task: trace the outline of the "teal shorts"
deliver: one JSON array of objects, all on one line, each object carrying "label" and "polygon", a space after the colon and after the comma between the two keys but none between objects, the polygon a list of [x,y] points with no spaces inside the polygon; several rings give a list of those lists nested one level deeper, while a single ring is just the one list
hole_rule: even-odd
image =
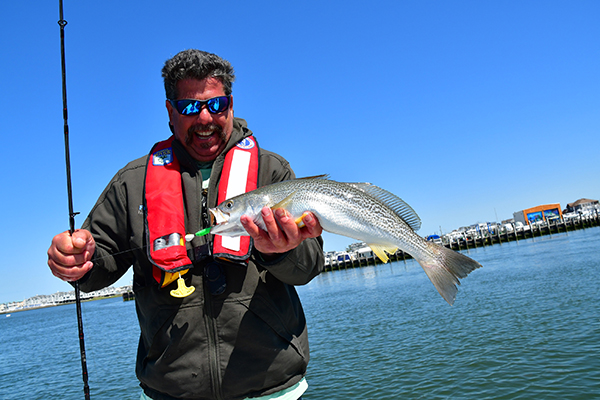
[{"label": "teal shorts", "polygon": [[[140,395],[140,400],[152,400],[152,399],[145,395],[146,394],[142,392],[141,397]],[[302,397],[301,397],[299,398],[298,399],[298,400],[302,400]]]},{"label": "teal shorts", "polygon": [[[307,390],[308,386],[306,379],[302,377],[302,380],[296,384],[291,387],[270,395],[260,397],[253,399],[260,400],[300,400],[303,393]],[[144,392],[141,393],[140,400],[152,400],[150,397],[146,396]]]}]

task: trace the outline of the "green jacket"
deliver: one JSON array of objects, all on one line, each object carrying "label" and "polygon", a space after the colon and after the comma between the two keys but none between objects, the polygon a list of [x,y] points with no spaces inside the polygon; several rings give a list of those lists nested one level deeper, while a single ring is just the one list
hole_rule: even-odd
[{"label": "green jacket", "polygon": [[[195,255],[213,238],[209,235],[195,238],[187,247],[195,266],[184,276],[187,285],[197,288],[194,293],[182,299],[172,297],[169,290],[177,288],[177,282],[161,289],[152,275],[152,266],[147,257],[142,196],[147,156],[131,162],[117,173],[102,194],[83,225],[84,229],[90,230],[96,242],[96,251],[93,257],[94,267],[80,282],[81,290],[92,291],[114,284],[132,265],[134,270],[133,287],[141,333],[137,358],[136,373],[146,393],[154,399],[239,399],[273,393],[296,384],[305,374],[309,358],[309,350],[305,317],[294,285],[306,284],[322,271],[324,259],[321,238],[305,240],[302,244],[273,262],[267,263],[254,251],[247,267],[234,264],[224,264],[227,286],[223,294],[212,296],[203,282],[203,266],[213,259]],[[187,232],[196,232],[204,228],[201,217],[202,201],[202,178],[195,161],[187,153],[179,142],[175,141],[173,147],[181,165]],[[259,186],[295,178],[287,161],[278,155],[261,149],[259,164]],[[213,165],[207,199],[209,208],[216,206],[218,184],[226,151],[244,137],[251,135],[244,120],[236,118],[231,139],[224,153],[218,156]]]}]

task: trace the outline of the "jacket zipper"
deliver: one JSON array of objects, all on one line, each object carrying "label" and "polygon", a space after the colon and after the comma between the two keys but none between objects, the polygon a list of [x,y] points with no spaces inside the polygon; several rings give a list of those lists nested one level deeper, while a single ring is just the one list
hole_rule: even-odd
[{"label": "jacket zipper", "polygon": [[209,212],[208,209],[207,201],[208,193],[208,189],[202,189],[201,212],[201,224],[202,224],[201,228],[203,229],[209,226],[210,226]]},{"label": "jacket zipper", "polygon": [[[212,297],[207,285],[203,281],[203,287],[205,307],[204,317],[208,343],[208,356],[210,372],[211,384],[213,388],[215,399],[220,400],[224,399],[221,386],[221,376],[219,363],[218,340],[218,334],[216,322],[213,316]],[[202,228],[210,226],[208,211],[208,189],[202,188],[201,217]]]},{"label": "jacket zipper", "polygon": [[221,386],[221,373],[220,375],[218,344],[217,338],[218,336],[216,324],[212,314],[212,296],[208,290],[206,285],[204,285],[205,307],[205,314],[204,316],[206,329],[208,338],[208,357],[211,381],[215,398],[216,400],[220,400],[224,399]]}]

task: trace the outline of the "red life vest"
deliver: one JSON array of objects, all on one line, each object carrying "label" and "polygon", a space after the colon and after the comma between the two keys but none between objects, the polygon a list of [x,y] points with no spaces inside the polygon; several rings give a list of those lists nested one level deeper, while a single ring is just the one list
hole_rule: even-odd
[{"label": "red life vest", "polygon": [[[148,242],[148,256],[154,266],[153,275],[156,281],[163,287],[175,280],[180,274],[184,275],[193,263],[188,257],[185,241],[184,205],[180,166],[172,148],[173,136],[156,144],[151,151],[147,166],[144,191],[146,218],[146,231]],[[254,138],[250,136],[243,139],[226,154],[218,191],[218,203],[235,196],[257,188],[258,178],[259,148]],[[247,261],[251,252],[250,237],[228,238],[214,235],[213,256],[238,261]]]}]

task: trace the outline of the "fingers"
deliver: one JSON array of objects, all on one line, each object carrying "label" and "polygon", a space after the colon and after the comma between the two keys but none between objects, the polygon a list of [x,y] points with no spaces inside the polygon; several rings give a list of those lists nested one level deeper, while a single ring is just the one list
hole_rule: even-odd
[{"label": "fingers", "polygon": [[261,230],[254,222],[250,217],[246,215],[242,215],[240,219],[241,222],[243,226],[250,236],[254,238],[261,235]]},{"label": "fingers", "polygon": [[302,220],[306,228],[302,230],[304,238],[317,237],[321,235],[323,230],[316,216],[311,212],[306,212]]},{"label": "fingers", "polygon": [[267,231],[261,229],[247,216],[243,216],[241,220],[242,224],[248,233],[254,240],[254,245],[258,251],[264,254],[283,253],[295,248],[304,240],[311,237],[317,237],[322,233],[322,229],[316,217],[310,212],[305,213],[303,217],[304,226],[300,229],[293,217],[286,209],[277,209],[274,211],[267,207],[262,209],[261,214]]},{"label": "fingers", "polygon": [[85,230],[77,230],[71,236],[68,232],[64,232],[54,237],[51,245],[48,251],[48,264],[53,274],[62,280],[73,281],[80,279],[84,275],[91,269],[93,265],[90,261],[95,250],[95,242],[90,232]]},{"label": "fingers", "polygon": [[249,216],[243,215],[240,220],[243,226],[248,233],[254,240],[254,247],[263,254],[271,253],[275,253],[278,246],[273,241],[271,234],[276,238],[280,235],[275,231],[278,229],[272,211],[268,208],[264,208],[262,211],[262,217],[265,223],[266,231],[257,226]]},{"label": "fingers", "polygon": [[64,267],[59,265],[55,263],[49,259],[48,264],[50,268],[53,275],[64,281],[73,282],[78,280],[82,278],[88,271],[92,269],[93,263],[89,261],[85,263],[81,266],[69,267]]},{"label": "fingers", "polygon": [[273,211],[268,208],[263,208],[263,221],[265,217],[269,218],[269,222],[265,221],[268,233],[273,242],[278,243],[283,246],[288,243],[296,243],[295,248],[301,241],[301,234],[299,229],[290,213],[284,209],[277,209]]}]

